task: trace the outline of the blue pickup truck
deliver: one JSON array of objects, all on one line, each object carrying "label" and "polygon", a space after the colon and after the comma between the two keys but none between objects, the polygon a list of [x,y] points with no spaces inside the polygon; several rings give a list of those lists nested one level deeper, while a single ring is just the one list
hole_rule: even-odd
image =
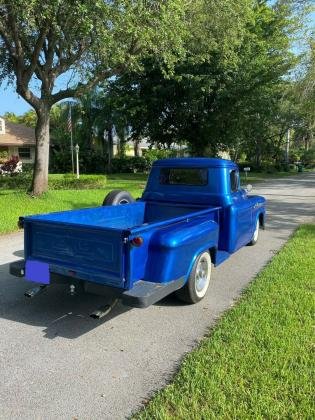
[{"label": "blue pickup truck", "polygon": [[241,188],[238,165],[229,160],[210,158],[176,158],[156,161],[153,165],[147,184],[141,198],[135,201],[128,192],[115,190],[108,194],[100,207],[29,216],[20,218],[20,225],[24,227],[25,237],[25,259],[12,263],[10,267],[10,273],[39,284],[28,296],[32,296],[53,283],[66,283],[73,289],[80,286],[87,292],[103,295],[114,293],[124,304],[134,307],[147,307],[173,292],[182,300],[188,303],[196,303],[204,297],[209,286],[212,265],[217,266],[243,246],[256,244],[260,227],[265,228],[265,200],[262,196],[249,195],[247,190]]}]

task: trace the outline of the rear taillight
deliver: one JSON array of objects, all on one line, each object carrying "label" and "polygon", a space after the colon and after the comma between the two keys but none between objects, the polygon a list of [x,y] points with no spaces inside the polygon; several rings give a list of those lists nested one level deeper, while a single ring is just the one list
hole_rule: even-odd
[{"label": "rear taillight", "polygon": [[142,237],[136,237],[131,240],[131,245],[132,245],[136,247],[140,247],[143,243],[144,241]]}]

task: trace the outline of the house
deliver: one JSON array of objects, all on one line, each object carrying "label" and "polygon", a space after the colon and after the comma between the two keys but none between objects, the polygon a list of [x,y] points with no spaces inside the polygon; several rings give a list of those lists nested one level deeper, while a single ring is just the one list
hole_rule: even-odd
[{"label": "house", "polygon": [[7,152],[9,156],[19,156],[20,160],[24,163],[34,163],[35,157],[35,130],[24,125],[13,123],[4,119],[0,117],[0,152]]}]

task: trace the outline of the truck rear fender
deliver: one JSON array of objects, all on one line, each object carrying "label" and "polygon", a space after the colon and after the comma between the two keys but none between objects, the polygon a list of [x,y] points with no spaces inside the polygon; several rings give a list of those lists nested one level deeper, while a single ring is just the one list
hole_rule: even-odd
[{"label": "truck rear fender", "polygon": [[147,261],[144,280],[164,283],[184,277],[187,279],[195,261],[198,255],[204,251],[210,249],[213,254],[218,244],[219,225],[216,222],[206,217],[199,217],[174,226],[169,226],[168,228],[159,230],[152,236],[149,248],[149,256]]}]

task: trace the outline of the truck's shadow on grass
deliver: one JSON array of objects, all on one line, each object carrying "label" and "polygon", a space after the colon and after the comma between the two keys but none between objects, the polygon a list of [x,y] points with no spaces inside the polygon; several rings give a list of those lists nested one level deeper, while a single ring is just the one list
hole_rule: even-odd
[{"label": "truck's shadow on grass", "polygon": [[9,274],[9,264],[0,265],[0,317],[16,322],[22,323],[33,326],[43,328],[44,337],[54,339],[59,336],[70,339],[74,339],[83,335],[132,309],[118,302],[107,316],[99,320],[92,319],[89,315],[95,310],[111,302],[111,297],[106,297],[96,296],[78,291],[73,297],[68,292],[68,288],[62,285],[55,285],[50,287],[40,295],[30,299],[24,296],[25,291],[33,287],[33,283],[29,283],[22,279],[17,279]]}]

